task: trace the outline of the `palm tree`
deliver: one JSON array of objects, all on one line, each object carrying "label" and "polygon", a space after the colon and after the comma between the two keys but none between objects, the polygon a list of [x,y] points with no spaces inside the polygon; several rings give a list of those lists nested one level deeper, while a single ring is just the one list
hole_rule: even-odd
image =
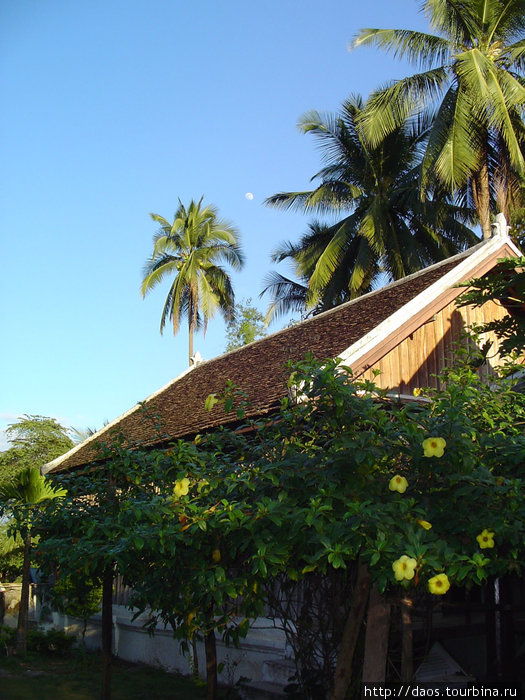
[{"label": "palm tree", "polygon": [[382,273],[391,279],[398,279],[457,252],[477,239],[464,222],[468,217],[468,211],[451,204],[450,200],[436,192],[423,201],[420,196],[419,180],[421,155],[424,148],[429,122],[423,117],[398,127],[376,146],[372,146],[363,133],[360,121],[364,110],[361,97],[353,96],[344,103],[340,114],[323,116],[316,112],[305,114],[298,126],[305,133],[312,133],[318,138],[326,165],[312,179],[318,178],[322,181],[315,190],[279,193],[269,198],[266,203],[281,208],[293,208],[308,212],[330,213],[338,218],[335,224],[320,227],[317,223],[296,245],[286,244],[274,253],[274,260],[292,259],[300,279],[308,279],[307,306],[328,308],[346,298],[353,298],[370,290]]},{"label": "palm tree", "polygon": [[[277,263],[287,261],[291,263],[296,279],[288,278],[275,271],[268,273],[264,280],[265,286],[260,296],[267,294],[272,297],[265,318],[267,324],[283,315],[290,313],[299,313],[302,318],[322,312],[349,300],[348,278],[352,268],[352,249],[346,259],[341,261],[335,274],[331,277],[329,283],[321,290],[315,305],[307,312],[311,295],[309,289],[309,282],[320,256],[330,241],[332,234],[331,227],[317,222],[312,222],[306,232],[297,243],[283,242],[271,255],[272,262]],[[367,290],[367,282],[363,281],[360,288],[364,294]]]},{"label": "palm tree", "polygon": [[15,513],[17,533],[21,535],[24,545],[21,596],[17,628],[17,641],[16,650],[18,654],[25,655],[27,647],[27,630],[29,599],[30,571],[31,537],[31,528],[34,512],[44,501],[62,497],[66,494],[63,489],[51,486],[42,475],[37,467],[30,467],[20,471],[11,482],[5,482],[0,485],[0,500],[7,508]]},{"label": "palm tree", "polygon": [[523,74],[525,63],[525,14],[522,0],[425,0],[423,9],[437,35],[401,29],[362,29],[353,41],[353,47],[374,45],[391,52],[397,57],[405,57],[420,66],[423,72],[400,80],[375,92],[369,100],[364,121],[364,130],[372,144],[378,144],[390,133],[404,123],[409,115],[419,114],[423,108],[431,106],[436,110],[423,161],[424,183],[433,177],[451,192],[468,185],[476,208],[484,237],[491,235],[490,214],[491,203],[495,204],[498,191],[512,193],[516,182],[522,181],[525,168],[523,149],[525,138],[523,115],[525,104],[525,85]]},{"label": "palm tree", "polygon": [[189,331],[189,360],[193,357],[193,333],[202,327],[205,333],[208,321],[219,309],[227,322],[234,317],[234,294],[230,277],[219,263],[226,262],[235,270],[242,269],[243,257],[239,243],[239,235],[233,226],[219,219],[216,208],[212,206],[202,207],[202,197],[197,203],[192,200],[187,209],[180,201],[172,223],[157,214],[150,214],[151,218],[160,225],[153,239],[154,245],[152,256],[144,265],[141,292],[143,297],[167,276],[174,276],[163,309],[160,326],[161,334],[168,319],[172,322],[174,335],[178,333],[181,316],[187,316]]}]

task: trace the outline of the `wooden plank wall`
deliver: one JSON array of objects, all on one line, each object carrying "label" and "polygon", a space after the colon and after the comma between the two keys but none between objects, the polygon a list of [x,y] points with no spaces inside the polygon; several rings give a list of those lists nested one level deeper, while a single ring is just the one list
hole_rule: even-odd
[{"label": "wooden plank wall", "polygon": [[[495,318],[502,318],[506,313],[502,306],[490,301],[480,308],[468,307],[456,308],[453,301],[393,349],[371,368],[364,373],[363,377],[374,381],[378,386],[404,394],[412,394],[415,388],[438,385],[436,375],[447,365],[455,360],[455,347],[460,341],[464,330],[470,325],[484,323]],[[497,342],[493,334],[483,337],[492,339],[495,343],[489,354],[489,363],[493,366],[498,363]],[[487,377],[491,372],[491,368],[486,366],[481,370]],[[381,374],[373,380],[373,369],[379,370]]]}]

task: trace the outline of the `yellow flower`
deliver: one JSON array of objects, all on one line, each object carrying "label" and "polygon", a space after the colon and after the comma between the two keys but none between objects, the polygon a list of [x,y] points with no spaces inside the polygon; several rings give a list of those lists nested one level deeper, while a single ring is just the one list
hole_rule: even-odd
[{"label": "yellow flower", "polygon": [[221,553],[219,549],[214,549],[212,553],[212,558],[215,563],[216,563],[220,562],[221,558]]},{"label": "yellow flower", "polygon": [[203,479],[198,482],[197,489],[198,493],[202,493],[204,489],[206,489],[207,486],[209,486],[209,482],[207,480]]},{"label": "yellow flower", "polygon": [[394,572],[395,578],[398,581],[405,580],[410,580],[414,577],[417,564],[416,559],[408,557],[407,555],[403,555],[391,565]]},{"label": "yellow flower", "polygon": [[422,389],[420,388],[414,388],[413,393],[413,394],[415,397],[419,397],[421,395],[422,391]]},{"label": "yellow flower", "polygon": [[428,582],[428,588],[431,593],[437,595],[444,595],[448,591],[450,587],[450,583],[448,578],[446,574],[442,573],[431,578]]},{"label": "yellow flower", "polygon": [[431,523],[430,523],[427,521],[422,519],[418,519],[417,522],[420,526],[427,530],[431,529],[432,527]]},{"label": "yellow flower", "polygon": [[432,437],[424,440],[422,444],[424,451],[424,457],[442,457],[446,446],[446,442],[443,438],[437,437]]},{"label": "yellow flower", "polygon": [[174,486],[173,493],[174,497],[178,498],[181,496],[187,495],[189,491],[189,486],[190,482],[188,478],[184,478],[176,481]]},{"label": "yellow flower", "polygon": [[494,539],[494,532],[484,529],[476,538],[479,545],[480,549],[492,548],[495,546]]},{"label": "yellow flower", "polygon": [[408,483],[405,477],[397,475],[390,480],[389,485],[389,489],[392,491],[396,491],[400,493],[404,493],[408,487]]}]

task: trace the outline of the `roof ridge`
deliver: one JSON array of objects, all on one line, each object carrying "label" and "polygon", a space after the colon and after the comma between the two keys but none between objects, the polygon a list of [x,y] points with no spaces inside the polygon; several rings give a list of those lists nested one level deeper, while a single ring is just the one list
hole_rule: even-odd
[{"label": "roof ridge", "polygon": [[288,332],[290,328],[314,322],[318,319],[340,311],[342,309],[363,301],[387,290],[405,284],[422,275],[433,271],[444,265],[460,260],[469,256],[494,239],[488,239],[481,241],[474,246],[453,256],[437,262],[398,280],[395,280],[353,299],[349,300],[315,315],[297,322],[294,326],[289,326],[282,328],[233,350],[226,352],[204,361],[209,362],[231,354],[242,351],[246,348],[252,346],[257,343],[261,343],[280,334]]},{"label": "roof ridge", "polygon": [[[217,390],[216,383],[230,378],[245,377],[265,393],[267,400],[276,399],[278,381],[276,364],[294,357],[305,349],[325,356],[346,357],[350,351],[362,355],[373,334],[390,319],[396,319],[409,308],[417,307],[423,294],[446,279],[446,284],[454,286],[454,276],[448,273],[459,267],[468,272],[469,265],[466,261],[474,254],[473,270],[477,261],[491,258],[506,244],[514,254],[517,249],[506,235],[497,235],[451,257],[433,264],[421,270],[291,326],[281,329],[241,347],[187,368],[173,379],[103,427],[92,436],[65,454],[42,467],[42,472],[47,473],[73,458],[73,465],[84,457],[76,453],[86,450],[85,458],[89,458],[97,441],[114,427],[124,422],[131,427],[137,423],[137,413],[143,405],[153,403],[170,418],[177,405],[176,397],[181,394],[185,408],[192,397],[192,390],[204,395]],[[182,436],[181,430],[201,430],[197,423],[182,418],[169,426],[171,437]],[[340,315],[340,323],[330,321],[333,315]],[[402,290],[407,284],[406,291],[392,294],[391,290]],[[181,381],[181,389],[173,388]],[[450,271],[438,272],[448,266]],[[185,414],[181,404],[177,409]],[[264,400],[258,407],[264,409]],[[384,293],[385,303],[380,299]],[[356,305],[356,313],[351,310]],[[145,434],[141,439],[148,440]]]}]

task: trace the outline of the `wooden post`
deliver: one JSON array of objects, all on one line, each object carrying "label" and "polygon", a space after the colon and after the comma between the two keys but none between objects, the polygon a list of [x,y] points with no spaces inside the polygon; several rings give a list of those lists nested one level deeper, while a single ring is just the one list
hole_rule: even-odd
[{"label": "wooden post", "polygon": [[213,628],[205,633],[206,674],[207,694],[206,696],[207,700],[215,700],[217,691],[217,665],[216,642],[215,632]]},{"label": "wooden post", "polygon": [[386,679],[386,673],[390,617],[390,605],[378,591],[376,584],[371,589],[369,601],[366,628],[364,660],[362,676],[362,682],[375,683],[384,683]]},{"label": "wooden post", "polygon": [[102,700],[110,700],[111,696],[111,675],[112,641],[113,625],[112,612],[113,578],[113,572],[112,567],[108,567],[104,575],[103,580],[102,615],[102,641],[103,663],[102,692]]},{"label": "wooden post", "polygon": [[335,671],[334,684],[331,700],[345,700],[352,678],[352,662],[361,627],[367,606],[370,588],[370,576],[367,565],[359,559],[357,565],[357,578],[351,607],[345,625]]},{"label": "wooden post", "polygon": [[486,673],[488,678],[492,680],[496,679],[498,674],[498,664],[497,660],[498,652],[497,636],[496,615],[495,584],[495,578],[490,578],[484,587],[485,599],[485,630],[486,652]]}]

